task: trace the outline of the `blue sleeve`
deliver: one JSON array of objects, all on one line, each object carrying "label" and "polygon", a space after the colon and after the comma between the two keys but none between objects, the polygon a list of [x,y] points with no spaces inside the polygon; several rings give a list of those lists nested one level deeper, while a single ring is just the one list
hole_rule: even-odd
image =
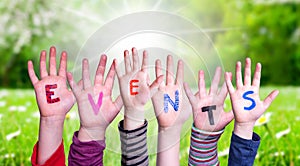
[{"label": "blue sleeve", "polygon": [[232,133],[230,149],[229,154],[228,165],[231,166],[252,166],[254,162],[260,142],[260,137],[255,133],[253,133],[252,140],[249,140],[241,138],[233,133]]}]

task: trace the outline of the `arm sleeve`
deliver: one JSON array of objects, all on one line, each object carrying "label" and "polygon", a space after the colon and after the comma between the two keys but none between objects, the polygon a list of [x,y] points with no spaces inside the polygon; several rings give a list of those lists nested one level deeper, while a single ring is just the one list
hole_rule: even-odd
[{"label": "arm sleeve", "polygon": [[123,166],[138,165],[142,166],[147,165],[149,164],[147,146],[147,123],[146,119],[145,122],[143,126],[134,130],[125,130],[123,126],[123,120],[120,122],[118,127],[119,129],[121,144],[122,157],[121,161],[121,165]]},{"label": "arm sleeve", "polygon": [[31,162],[32,166],[54,166],[52,165],[59,166],[65,166],[65,158],[64,149],[63,140],[60,145],[52,155],[43,165],[39,165],[37,162],[38,154],[38,143],[36,143],[33,149],[33,152],[31,158]]},{"label": "arm sleeve", "polygon": [[188,159],[189,166],[200,165],[219,165],[219,163],[217,153],[217,142],[219,139],[224,130],[214,132],[210,132],[198,129],[193,125],[192,127],[191,140],[189,156],[189,161]]},{"label": "arm sleeve", "polygon": [[252,140],[248,140],[241,138],[238,136],[233,133],[235,132],[232,133],[230,149],[229,154],[228,165],[231,166],[252,166],[254,162],[255,157],[257,153],[258,148],[260,143],[260,137],[255,133],[253,133]]},{"label": "arm sleeve", "polygon": [[78,139],[78,132],[77,130],[74,134],[73,139],[73,143],[71,144],[69,153],[68,162],[69,166],[89,165],[96,165],[103,166],[103,152],[105,148],[105,140],[96,141],[82,142]]}]

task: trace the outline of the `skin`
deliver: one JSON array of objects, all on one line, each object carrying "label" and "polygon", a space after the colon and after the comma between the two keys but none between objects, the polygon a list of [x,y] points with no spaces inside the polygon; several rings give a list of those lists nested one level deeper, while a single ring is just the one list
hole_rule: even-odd
[{"label": "skin", "polygon": [[[67,54],[64,50],[61,54],[59,70],[57,74],[56,63],[56,49],[52,46],[50,49],[49,72],[47,71],[46,62],[47,55],[46,51],[42,51],[40,55],[40,73],[41,79],[39,80],[35,73],[32,61],[28,61],[28,72],[36,94],[36,98],[40,113],[40,126],[39,130],[38,153],[38,164],[44,164],[51,156],[56,150],[62,142],[63,126],[65,118],[66,113],[69,112],[75,101],[75,99],[72,92],[68,90],[66,82],[67,58]],[[52,90],[55,96],[60,98],[60,101],[55,103],[47,103],[46,98],[45,85],[57,84],[57,88]]]},{"label": "skin", "polygon": [[[129,55],[129,51],[127,50],[124,51],[124,60],[125,74],[121,76],[120,68],[117,72],[118,80],[119,80],[120,92],[124,105],[125,110],[124,113],[124,129],[129,130],[137,129],[143,125],[145,120],[144,115],[144,107],[151,97],[154,92],[157,91],[157,87],[159,86],[163,79],[163,75],[161,75],[154,80],[150,85],[149,82],[149,76],[147,68],[148,64],[148,55],[146,51],[143,52],[143,56],[142,65],[140,63],[137,50],[136,48],[132,48],[132,56]],[[129,84],[131,80],[139,80],[139,82],[134,84],[139,86],[133,90],[139,93],[136,95],[130,95],[130,88]]]},{"label": "skin", "polygon": [[[259,96],[260,81],[261,75],[261,64],[257,62],[253,80],[251,85],[251,58],[246,58],[245,66],[244,83],[242,79],[241,62],[237,62],[236,67],[236,90],[233,86],[230,78],[230,74],[228,73],[225,74],[225,79],[227,87],[229,92],[235,120],[234,129],[234,133],[240,137],[246,139],[252,139],[254,125],[256,120],[263,114],[270,105],[274,99],[275,99],[279,92],[277,89],[273,91],[262,101]],[[242,96],[246,91],[253,91],[255,93],[247,96],[255,100],[256,106],[252,110],[248,111],[244,110],[244,106],[249,106],[249,101],[244,99]]]},{"label": "skin", "polygon": [[[87,59],[83,59],[82,64],[82,80],[75,84],[73,77],[71,73],[67,73],[67,77],[78,104],[78,110],[80,118],[80,128],[78,134],[78,139],[83,142],[86,142],[94,140],[105,140],[105,133],[106,129],[116,116],[119,112],[123,105],[122,101],[119,95],[113,103],[112,98],[112,90],[114,82],[115,72],[115,59],[112,64],[104,82],[104,76],[106,65],[107,59],[107,55],[102,55],[99,62],[94,81],[94,85],[93,86],[90,79],[89,70],[89,63]],[[103,93],[102,104],[98,114],[94,113],[92,106],[88,98],[88,94],[92,95],[95,104],[97,104],[98,98],[101,92]]]},{"label": "skin", "polygon": [[[177,66],[176,78],[174,80],[173,69],[173,59],[170,54],[167,59],[166,83],[162,83],[159,87],[157,92],[153,95],[152,100],[153,105],[157,119],[158,123],[158,131],[159,129],[158,140],[157,165],[179,165],[179,156],[180,138],[180,134],[182,126],[189,116],[191,108],[189,102],[183,102],[183,99],[187,97],[183,94],[183,74],[184,68],[183,61],[179,59]],[[179,108],[176,112],[173,107],[169,104],[168,113],[164,112],[164,94],[168,94],[173,101],[175,98],[175,92],[177,89],[179,92]],[[160,60],[156,60],[155,71],[156,69],[156,77],[159,77],[162,73],[162,68]]]},{"label": "skin", "polygon": [[[223,129],[227,126],[229,122],[231,122],[234,117],[232,111],[228,112],[224,112],[224,102],[228,93],[228,91],[225,82],[223,84],[220,90],[218,92],[218,86],[220,82],[222,72],[220,67],[217,67],[215,73],[210,89],[208,93],[206,91],[205,82],[204,71],[200,70],[198,74],[198,92],[194,95],[186,82],[184,85],[185,91],[187,95],[192,106],[194,123],[195,127],[202,130],[209,131],[219,131]],[[213,106],[211,105],[216,105],[216,110],[213,110],[214,125],[210,125],[209,121],[208,112],[202,112],[202,107],[209,106]]]}]

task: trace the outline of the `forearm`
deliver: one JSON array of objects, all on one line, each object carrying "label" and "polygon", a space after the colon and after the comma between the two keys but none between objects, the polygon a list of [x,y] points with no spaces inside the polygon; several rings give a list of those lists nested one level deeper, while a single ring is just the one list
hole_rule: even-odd
[{"label": "forearm", "polygon": [[180,134],[182,125],[178,126],[174,126],[167,128],[163,128],[159,127],[158,139],[157,158],[157,165],[160,166],[168,165],[172,165],[174,166],[179,165],[179,161],[180,141]]},{"label": "forearm", "polygon": [[[50,158],[49,157],[45,163],[43,163],[42,165],[47,166],[53,166],[51,165],[60,166],[65,166],[65,161],[64,146],[62,141],[61,143],[54,153],[52,154]],[[39,154],[37,154],[39,150],[38,149],[38,144],[37,142],[33,149],[33,152],[31,158],[31,162],[32,166],[41,166],[41,165],[40,163],[39,165],[37,161],[38,155]]]},{"label": "forearm", "polygon": [[133,108],[125,107],[124,116],[124,129],[127,130],[133,130],[138,128],[142,126],[143,126],[145,118],[144,117],[144,107],[142,106]]},{"label": "forearm", "polygon": [[40,122],[39,134],[38,149],[38,164],[44,164],[52,155],[60,145],[62,142],[62,138],[64,121],[64,117],[41,117]]},{"label": "forearm", "polygon": [[79,132],[75,132],[73,137],[73,141],[70,147],[69,155],[68,159],[69,163],[70,166],[77,165],[98,165],[102,166],[103,164],[103,152],[105,148],[105,140],[100,140],[96,141],[94,140],[86,142],[80,141],[78,137]]},{"label": "forearm", "polygon": [[124,129],[124,125],[123,122],[125,121],[120,121],[118,128],[119,128],[121,145],[122,156],[121,165],[148,165],[149,163],[148,159],[147,140],[147,121],[144,121],[143,125],[140,127],[133,130],[128,130]]},{"label": "forearm", "polygon": [[251,134],[253,135],[251,139],[245,139],[240,137],[233,132],[231,139],[230,149],[229,154],[228,165],[231,166],[240,166],[238,165],[252,166],[254,162],[255,158],[260,142],[260,137],[255,133]]},{"label": "forearm", "polygon": [[192,128],[191,138],[191,142],[189,156],[189,165],[217,165],[219,164],[217,152],[217,142],[219,139],[224,130],[217,131],[213,132],[204,131],[197,128],[193,125]]}]

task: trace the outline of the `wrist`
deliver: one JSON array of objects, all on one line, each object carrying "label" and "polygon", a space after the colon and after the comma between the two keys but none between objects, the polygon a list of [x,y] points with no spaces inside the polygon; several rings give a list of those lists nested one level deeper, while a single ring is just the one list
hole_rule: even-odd
[{"label": "wrist", "polygon": [[98,127],[87,127],[89,128],[81,126],[80,127],[80,128],[78,132],[78,139],[82,142],[97,141],[106,139],[105,138],[105,136],[106,128]]},{"label": "wrist", "polygon": [[46,116],[48,117],[41,116],[40,121],[40,125],[41,127],[50,129],[52,128],[56,130],[59,126],[59,128],[63,128],[63,126],[65,118],[64,116]]},{"label": "wrist", "polygon": [[208,130],[204,130],[196,127],[194,123],[193,122],[192,128],[192,132],[199,134],[204,135],[207,137],[208,136],[216,136],[220,137],[223,133],[225,129],[226,128],[224,128],[220,130],[212,131]]},{"label": "wrist", "polygon": [[238,136],[245,139],[252,139],[254,125],[255,124],[250,122],[246,123],[240,123],[236,122],[234,125],[234,133]]},{"label": "wrist", "polygon": [[158,127],[158,131],[159,135],[163,137],[170,138],[178,140],[180,139],[180,135],[182,127],[182,125],[175,125],[177,126],[164,127],[160,126]]},{"label": "wrist", "polygon": [[144,125],[145,118],[144,113],[144,107],[139,107],[131,108],[125,107],[124,114],[124,129],[128,130],[132,130],[140,127]]}]

